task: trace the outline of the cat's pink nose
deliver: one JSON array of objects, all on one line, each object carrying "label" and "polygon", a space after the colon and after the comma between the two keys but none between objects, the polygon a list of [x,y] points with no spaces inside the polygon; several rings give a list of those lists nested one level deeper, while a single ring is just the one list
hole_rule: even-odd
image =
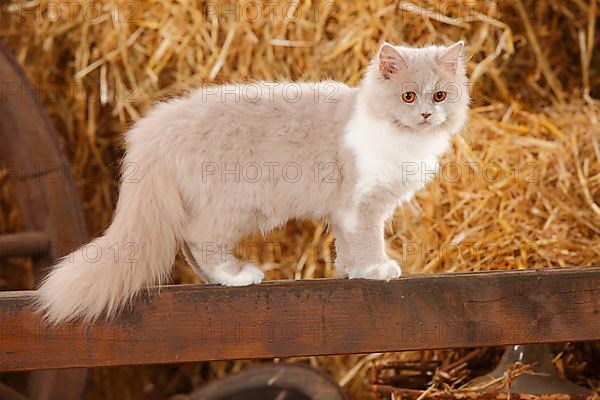
[{"label": "cat's pink nose", "polygon": [[421,113],[422,117],[426,120],[431,116],[431,113],[429,112],[423,112],[425,113]]}]

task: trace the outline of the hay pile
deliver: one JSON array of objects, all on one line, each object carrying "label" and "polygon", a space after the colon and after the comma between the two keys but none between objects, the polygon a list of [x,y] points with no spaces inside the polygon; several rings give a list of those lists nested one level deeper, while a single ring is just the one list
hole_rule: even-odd
[{"label": "hay pile", "polygon": [[[407,273],[524,268],[600,264],[600,105],[592,98],[600,96],[600,59],[596,21],[599,6],[595,0],[487,1],[368,1],[320,2],[283,0],[279,2],[201,2],[192,0],[65,2],[30,0],[0,3],[0,39],[11,47],[33,82],[64,141],[74,169],[92,233],[100,232],[109,222],[117,192],[120,135],[156,101],[204,83],[270,79],[309,80],[331,78],[356,85],[368,60],[382,40],[420,45],[466,39],[474,103],[468,127],[445,158],[441,176],[396,215],[386,228],[390,255],[401,261]],[[188,366],[99,369],[94,372],[93,391],[100,398],[151,398],[161,398],[241,367],[247,363],[214,363]],[[270,278],[305,278],[333,276],[332,237],[323,221],[295,221],[266,238],[249,238],[266,248],[269,241],[280,244],[275,252],[261,251]],[[368,362],[388,356],[310,357],[310,362],[325,369],[356,394],[365,385]],[[18,230],[18,211],[11,209],[9,195],[3,187],[1,231]],[[197,279],[181,261],[174,280],[192,282]],[[453,356],[452,351],[401,355],[426,360]]]}]

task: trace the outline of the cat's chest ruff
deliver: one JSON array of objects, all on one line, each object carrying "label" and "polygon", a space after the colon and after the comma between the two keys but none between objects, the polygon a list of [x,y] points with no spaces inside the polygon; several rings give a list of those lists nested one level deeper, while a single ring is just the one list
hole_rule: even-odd
[{"label": "cat's chest ruff", "polygon": [[439,167],[438,156],[447,149],[449,142],[448,137],[442,134],[434,136],[400,132],[393,125],[379,121],[375,121],[359,116],[350,121],[346,129],[345,143],[352,152],[356,163],[357,177],[355,193],[359,198],[366,196],[376,191],[384,190],[400,200],[408,200],[418,190],[434,177]]}]

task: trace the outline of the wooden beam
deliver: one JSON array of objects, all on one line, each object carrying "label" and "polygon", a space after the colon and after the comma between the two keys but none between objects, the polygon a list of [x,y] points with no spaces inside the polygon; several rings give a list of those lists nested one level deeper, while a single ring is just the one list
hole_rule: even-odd
[{"label": "wooden beam", "polygon": [[43,232],[23,232],[8,234],[4,234],[0,235],[0,258],[16,256],[20,257],[29,256],[37,256],[46,254],[50,246],[51,241],[48,235]]},{"label": "wooden beam", "polygon": [[163,287],[160,292],[142,296],[133,307],[111,322],[102,321],[91,325],[77,323],[56,327],[47,327],[29,306],[34,292],[7,292],[0,294],[0,370],[20,370],[136,364],[174,363],[196,361],[356,353],[588,340],[600,340],[600,267],[424,275],[403,277],[387,283],[361,280],[331,280],[270,282],[249,287],[231,288],[208,285],[183,285]]}]

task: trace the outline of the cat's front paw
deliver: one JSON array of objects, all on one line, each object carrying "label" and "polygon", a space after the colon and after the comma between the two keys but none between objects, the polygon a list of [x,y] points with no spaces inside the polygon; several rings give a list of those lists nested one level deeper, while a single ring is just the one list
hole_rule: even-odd
[{"label": "cat's front paw", "polygon": [[389,260],[379,264],[372,265],[368,267],[364,268],[358,268],[348,274],[350,279],[356,279],[363,278],[361,279],[381,280],[388,281],[397,278],[401,276],[401,269],[397,263],[393,260]]}]

